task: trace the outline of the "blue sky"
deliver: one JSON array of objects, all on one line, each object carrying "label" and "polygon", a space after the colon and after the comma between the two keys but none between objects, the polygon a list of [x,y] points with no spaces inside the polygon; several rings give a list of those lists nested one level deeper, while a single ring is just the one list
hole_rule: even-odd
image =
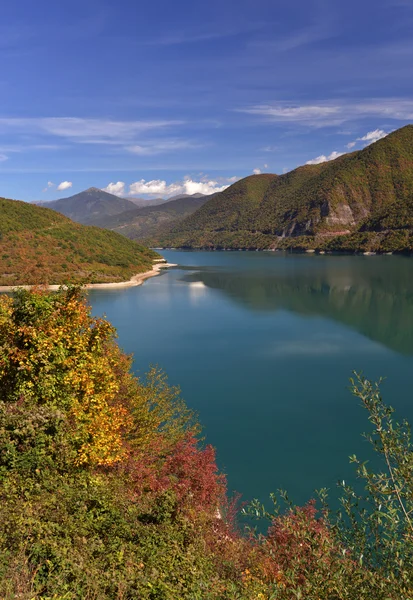
[{"label": "blue sky", "polygon": [[19,0],[2,4],[0,24],[0,95],[0,195],[30,201],[60,198],[94,185],[124,195],[170,195],[181,192],[213,191],[255,171],[282,173],[306,162],[324,160],[360,148],[395,129],[413,121],[413,0],[200,0],[58,0]]}]

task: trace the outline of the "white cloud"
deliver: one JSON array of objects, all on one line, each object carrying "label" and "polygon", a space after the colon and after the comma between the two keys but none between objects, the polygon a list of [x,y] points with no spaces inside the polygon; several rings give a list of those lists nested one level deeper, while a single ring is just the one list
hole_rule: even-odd
[{"label": "white cloud", "polygon": [[391,132],[386,132],[380,129],[376,129],[367,133],[363,136],[358,138],[354,141],[348,143],[346,146],[348,149],[352,149],[358,142],[368,142],[363,145],[367,146],[378,141],[378,140],[382,139],[387,136]]},{"label": "white cloud", "polygon": [[119,181],[115,183],[110,182],[106,188],[102,188],[102,192],[103,191],[119,196],[123,196],[125,193],[125,183],[120,181]]},{"label": "white cloud", "polygon": [[180,190],[179,186],[176,191],[173,187],[173,183],[168,187],[165,180],[155,180],[147,181],[144,179],[140,179],[142,180],[132,183],[129,187],[129,195],[141,194],[160,195],[167,195],[176,193]]},{"label": "white cloud", "polygon": [[4,154],[0,154],[0,162],[4,162],[4,161],[8,160],[8,157]]},{"label": "white cloud", "polygon": [[156,180],[146,181],[145,179],[132,183],[129,187],[129,195],[144,195],[168,197],[180,194],[190,194],[201,193],[207,195],[222,191],[230,186],[227,185],[220,185],[216,180],[202,181],[193,181],[190,177],[186,177],[183,181],[168,184],[163,180]]},{"label": "white cloud", "polygon": [[305,164],[309,165],[313,165],[327,162],[335,159],[344,154],[344,153],[333,151],[330,155],[326,156],[327,155],[321,155],[313,159],[306,162]]},{"label": "white cloud", "polygon": [[255,168],[254,170],[253,168],[253,174],[257,174],[255,175],[261,174],[261,170],[259,168]]},{"label": "white cloud", "polygon": [[56,186],[55,185],[53,182],[49,181],[48,180],[47,185],[42,191],[42,192],[46,192],[50,189]]},{"label": "white cloud", "polygon": [[239,181],[239,177],[235,176],[227,178],[227,181],[231,183],[233,183],[237,181],[238,179]]},{"label": "white cloud", "polygon": [[164,141],[160,141],[144,144],[146,145],[136,145],[127,147],[127,150],[132,153],[142,156],[147,156],[161,154],[165,152],[175,151],[177,150],[194,148],[198,148],[201,146],[199,144],[195,144],[189,141],[183,140],[166,140]]},{"label": "white cloud", "polygon": [[333,151],[327,158],[328,161],[333,160],[345,154],[342,152]]},{"label": "white cloud", "polygon": [[72,182],[67,181],[63,181],[57,186],[57,190],[60,191],[62,191],[71,188],[73,184],[72,183]]},{"label": "white cloud", "polygon": [[268,168],[268,164],[264,164],[264,168],[267,169]]},{"label": "white cloud", "polygon": [[322,102],[315,104],[298,106],[285,103],[269,104],[261,104],[235,110],[236,111],[260,116],[272,121],[281,122],[291,122],[307,126],[320,127],[343,124],[347,121],[370,117],[378,117],[395,120],[409,121],[413,120],[413,100],[395,98],[373,100],[369,102],[352,102],[346,103],[334,102],[328,103]]},{"label": "white cloud", "polygon": [[230,186],[226,185],[219,185],[218,182],[213,180],[201,182],[196,182],[188,178],[184,182],[185,193],[190,194],[201,193],[207,195],[223,191]]},{"label": "white cloud", "polygon": [[376,130],[368,132],[366,135],[360,138],[357,138],[358,141],[366,141],[370,144],[375,142],[387,136],[389,134],[384,131],[379,129],[376,129]]}]

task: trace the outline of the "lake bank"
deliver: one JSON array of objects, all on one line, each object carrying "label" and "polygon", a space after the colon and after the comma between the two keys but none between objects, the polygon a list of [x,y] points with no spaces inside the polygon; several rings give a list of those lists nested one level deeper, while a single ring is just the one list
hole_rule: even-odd
[{"label": "lake bank", "polygon": [[[163,268],[168,268],[172,266],[176,266],[175,264],[164,262],[156,262],[150,271],[148,271],[134,275],[130,280],[122,282],[114,282],[83,284],[84,289],[102,289],[125,288],[139,286],[147,279],[158,275]],[[15,285],[13,286],[0,286],[0,292],[11,292],[17,288],[30,289],[37,286],[29,285]],[[52,284],[44,287],[51,291],[57,291],[62,285]]]}]

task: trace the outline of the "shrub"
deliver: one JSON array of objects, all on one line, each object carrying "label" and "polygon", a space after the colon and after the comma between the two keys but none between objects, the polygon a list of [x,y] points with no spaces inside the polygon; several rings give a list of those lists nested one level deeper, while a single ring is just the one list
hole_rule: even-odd
[{"label": "shrub", "polygon": [[367,436],[383,460],[385,469],[377,473],[352,456],[366,489],[362,495],[343,483],[342,511],[335,515],[327,508],[325,491],[320,491],[321,509],[312,501],[300,508],[290,503],[285,493],[286,509],[282,511],[274,494],[272,513],[255,501],[246,512],[270,520],[266,536],[249,529],[243,532],[235,524],[236,503],[227,501],[225,477],[217,471],[214,448],[200,444],[197,421],[181,399],[178,389],[169,386],[165,375],[154,367],[143,380],[131,374],[131,358],[121,352],[115,342],[115,330],[106,320],[93,318],[79,288],[67,288],[54,295],[40,290],[0,298],[0,597],[6,599],[116,600],[121,598],[214,600],[410,600],[413,596],[413,460],[408,423],[395,424],[392,409],[384,404],[378,386],[358,376],[352,383],[352,390],[368,410],[374,433]]}]

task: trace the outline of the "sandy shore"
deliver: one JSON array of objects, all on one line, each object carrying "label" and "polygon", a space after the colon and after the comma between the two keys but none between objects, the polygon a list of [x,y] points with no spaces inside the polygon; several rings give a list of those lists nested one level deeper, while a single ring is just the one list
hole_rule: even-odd
[{"label": "sandy shore", "polygon": [[[148,278],[158,275],[161,270],[170,267],[178,265],[172,263],[160,262],[160,259],[157,259],[151,270],[146,272],[135,274],[129,281],[109,283],[102,283],[86,284],[82,287],[85,289],[107,289],[131,287],[140,285]],[[0,292],[9,292],[18,288],[29,289],[35,286],[27,285],[17,285],[13,286],[0,286]],[[49,285],[46,289],[53,291],[57,290],[62,286],[58,285]]]}]

